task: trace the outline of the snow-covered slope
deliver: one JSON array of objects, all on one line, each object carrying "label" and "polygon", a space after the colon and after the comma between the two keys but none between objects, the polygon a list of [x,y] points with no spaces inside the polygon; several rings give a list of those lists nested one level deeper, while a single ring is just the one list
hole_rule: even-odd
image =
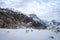
[{"label": "snow-covered slope", "polygon": [[56,20],[54,20],[50,21],[54,24],[52,25],[56,25],[56,26],[60,25],[60,21]]},{"label": "snow-covered slope", "polygon": [[46,23],[47,22],[39,18],[36,14],[33,13],[28,15],[32,18],[33,18],[33,20],[40,23],[46,27],[47,27]]},{"label": "snow-covered slope", "polygon": [[44,30],[32,29],[0,29],[0,40],[60,40],[60,32],[56,33],[54,31],[48,30]]},{"label": "snow-covered slope", "polygon": [[36,14],[30,14],[30,17],[34,19],[33,20],[37,21],[41,21],[40,20],[37,16]]}]

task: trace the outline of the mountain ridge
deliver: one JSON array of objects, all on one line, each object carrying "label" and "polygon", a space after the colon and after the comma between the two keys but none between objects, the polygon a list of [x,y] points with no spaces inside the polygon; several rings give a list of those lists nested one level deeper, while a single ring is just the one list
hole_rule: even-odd
[{"label": "mountain ridge", "polygon": [[42,24],[39,22],[36,23],[35,19],[34,21],[33,18],[27,16],[20,12],[17,12],[9,9],[1,8],[0,9],[0,28],[14,28],[12,29],[23,27],[23,26],[27,28],[30,28],[28,27],[32,28],[41,29],[45,29],[46,27]]}]

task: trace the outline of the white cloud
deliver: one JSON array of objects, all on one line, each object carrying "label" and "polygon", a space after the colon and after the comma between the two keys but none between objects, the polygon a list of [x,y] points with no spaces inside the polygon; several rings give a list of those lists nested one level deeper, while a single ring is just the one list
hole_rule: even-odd
[{"label": "white cloud", "polygon": [[49,19],[55,18],[55,17],[60,15],[59,12],[60,14],[59,9],[60,11],[60,1],[58,0],[47,0],[49,1],[45,0],[28,0],[30,1],[26,0],[2,0],[3,3],[4,1],[4,6],[3,7],[13,8],[27,14],[34,13],[37,15],[39,16],[37,17],[40,17],[42,19],[51,20]]},{"label": "white cloud", "polygon": [[26,7],[25,5],[22,9],[20,8],[19,10],[27,14],[34,13],[37,15],[39,16],[37,17],[40,17],[42,19],[50,20],[55,17],[60,13],[56,12],[57,10],[58,5],[57,4],[53,2],[45,3],[44,2],[38,3],[37,1],[33,1],[28,3],[27,2]]},{"label": "white cloud", "polygon": [[4,4],[5,5],[1,7],[10,8],[16,8],[16,7],[21,5],[20,2],[21,4],[22,0],[2,0],[2,1]]}]

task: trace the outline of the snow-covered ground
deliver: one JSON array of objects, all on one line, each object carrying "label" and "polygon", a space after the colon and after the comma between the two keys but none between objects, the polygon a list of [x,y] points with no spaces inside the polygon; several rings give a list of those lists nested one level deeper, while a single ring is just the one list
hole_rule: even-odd
[{"label": "snow-covered ground", "polygon": [[44,30],[40,29],[42,30],[34,29],[0,29],[0,40],[60,40],[60,32],[56,33],[54,31],[46,29],[47,30]]}]

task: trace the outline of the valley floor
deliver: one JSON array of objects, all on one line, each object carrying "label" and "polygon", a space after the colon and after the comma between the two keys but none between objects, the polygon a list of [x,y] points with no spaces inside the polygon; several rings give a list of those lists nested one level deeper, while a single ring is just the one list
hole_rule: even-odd
[{"label": "valley floor", "polygon": [[40,29],[42,30],[34,29],[0,29],[0,40],[60,40],[60,32],[56,33],[50,30],[44,30]]}]

